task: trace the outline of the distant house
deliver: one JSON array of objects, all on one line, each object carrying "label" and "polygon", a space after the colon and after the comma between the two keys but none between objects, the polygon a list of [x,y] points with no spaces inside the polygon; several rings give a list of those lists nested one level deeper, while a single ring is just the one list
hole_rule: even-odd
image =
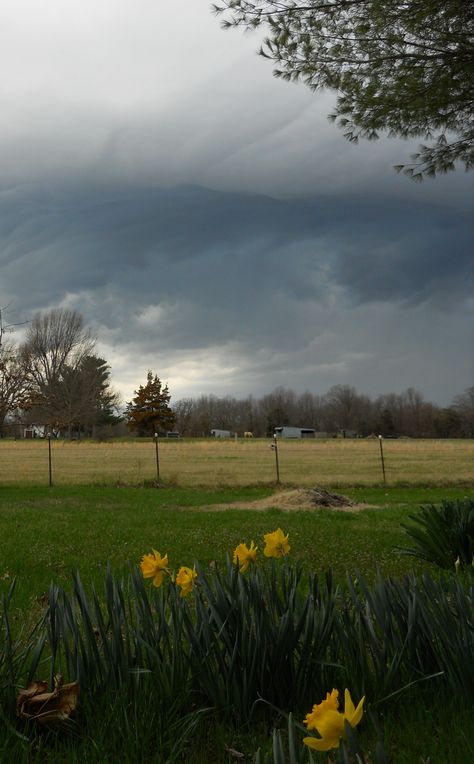
[{"label": "distant house", "polygon": [[280,427],[276,427],[274,433],[276,437],[291,438],[315,438],[315,430],[311,428],[303,428],[297,427],[284,426]]},{"label": "distant house", "polygon": [[226,439],[231,437],[231,432],[227,430],[217,429],[212,429],[211,431],[211,435],[216,438],[222,438]]},{"label": "distant house", "polygon": [[23,431],[23,437],[27,439],[41,438],[45,438],[45,427],[36,425],[30,425],[25,427]]}]

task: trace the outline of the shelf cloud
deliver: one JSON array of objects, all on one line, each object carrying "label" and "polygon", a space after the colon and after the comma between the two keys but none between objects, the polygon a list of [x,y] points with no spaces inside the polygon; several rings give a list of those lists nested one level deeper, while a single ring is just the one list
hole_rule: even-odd
[{"label": "shelf cloud", "polygon": [[205,392],[240,395],[259,394],[279,384],[323,393],[331,384],[348,383],[371,395],[414,386],[441,404],[472,383],[473,255],[472,176],[459,173],[417,185],[394,173],[392,165],[407,159],[415,144],[387,139],[354,147],[326,120],[333,98],[273,79],[269,65],[255,56],[257,37],[222,31],[203,0],[185,0],[179,8],[146,0],[73,1],[66,6],[58,1],[5,0],[0,57],[4,75],[0,90],[4,119],[0,128],[0,306],[7,307],[11,323],[29,320],[35,312],[62,306],[77,308],[98,335],[100,350],[111,365],[114,382],[128,399],[150,368],[169,383],[173,398]]}]

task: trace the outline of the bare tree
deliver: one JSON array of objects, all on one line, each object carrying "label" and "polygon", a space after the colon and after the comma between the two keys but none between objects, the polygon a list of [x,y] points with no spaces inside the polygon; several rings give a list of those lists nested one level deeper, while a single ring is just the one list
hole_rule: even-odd
[{"label": "bare tree", "polygon": [[8,415],[23,407],[28,396],[30,387],[29,385],[27,369],[25,365],[23,356],[11,342],[4,340],[0,347],[0,432]]},{"label": "bare tree", "polygon": [[260,399],[258,408],[259,418],[259,428],[261,433],[272,436],[277,426],[292,425],[296,422],[296,397],[294,391],[280,386],[269,393],[265,395]]},{"label": "bare tree", "polygon": [[24,361],[28,368],[33,391],[29,405],[35,405],[35,413],[39,412],[39,422],[54,427],[64,426],[61,415],[60,395],[62,377],[66,370],[76,371],[87,357],[93,354],[95,343],[90,331],[84,325],[83,317],[75,311],[64,309],[55,309],[43,314],[37,314],[30,325],[22,350]]},{"label": "bare tree", "polygon": [[176,418],[175,426],[180,433],[184,435],[193,434],[193,418],[195,406],[195,401],[191,398],[184,398],[177,401],[172,407],[174,413]]},{"label": "bare tree", "polygon": [[474,386],[473,386],[466,389],[463,393],[456,396],[453,402],[452,407],[460,418],[463,437],[474,438]]},{"label": "bare tree", "polygon": [[52,385],[49,406],[53,409],[56,422],[60,428],[67,428],[70,437],[74,431],[79,434],[94,436],[98,425],[117,422],[116,410],[118,405],[119,397],[110,387],[110,369],[105,360],[94,355],[84,357],[76,368],[68,365],[64,366],[60,375],[56,382]]},{"label": "bare tree", "polygon": [[328,392],[325,397],[325,401],[328,409],[328,416],[333,425],[330,429],[343,431],[356,429],[360,414],[360,397],[354,387],[347,385],[334,385]]}]

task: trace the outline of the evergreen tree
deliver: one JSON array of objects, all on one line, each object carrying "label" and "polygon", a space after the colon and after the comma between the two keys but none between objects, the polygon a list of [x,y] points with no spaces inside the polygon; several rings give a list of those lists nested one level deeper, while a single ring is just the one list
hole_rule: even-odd
[{"label": "evergreen tree", "polygon": [[116,423],[121,421],[116,412],[120,397],[110,388],[110,369],[105,360],[95,355],[86,355],[74,366],[64,363],[58,373],[49,381],[44,381],[40,390],[34,388],[28,406],[29,418],[38,423],[47,424],[53,432],[69,433],[69,437],[74,433],[95,436],[97,426]]},{"label": "evergreen tree", "polygon": [[57,389],[58,412],[62,412],[64,422],[68,427],[93,436],[98,425],[115,424],[121,420],[117,415],[116,410],[120,397],[110,388],[110,368],[105,360],[94,355],[84,356],[76,370],[68,366],[63,369]]},{"label": "evergreen tree", "polygon": [[156,432],[169,430],[173,428],[175,420],[175,415],[169,405],[171,396],[166,384],[163,388],[159,377],[148,370],[147,377],[147,382],[145,386],[140,385],[132,401],[127,403],[125,415],[129,429],[136,431],[139,436],[152,435]]},{"label": "evergreen tree", "polygon": [[259,53],[274,62],[274,75],[290,81],[302,81],[312,89],[327,89],[336,91],[338,98],[333,118],[344,131],[345,137],[355,143],[359,137],[377,138],[380,130],[402,138],[417,137],[429,140],[431,145],[422,145],[413,165],[396,167],[416,179],[454,169],[456,162],[468,169],[474,166],[473,82],[474,68],[474,3],[469,0],[306,0],[218,0],[214,6],[216,13],[225,13],[223,26],[262,27],[267,33]]}]

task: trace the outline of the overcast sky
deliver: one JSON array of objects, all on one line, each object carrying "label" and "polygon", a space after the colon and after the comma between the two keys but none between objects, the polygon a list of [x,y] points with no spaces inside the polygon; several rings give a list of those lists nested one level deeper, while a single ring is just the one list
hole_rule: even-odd
[{"label": "overcast sky", "polygon": [[272,78],[271,64],[256,56],[259,35],[221,29],[206,0],[41,0],[2,0],[0,11],[0,304],[11,324],[28,320],[37,312],[65,306],[79,310],[98,336],[98,349],[111,365],[113,382],[127,401],[150,369],[168,383],[173,399],[203,394],[259,395],[279,385],[321,394],[335,384],[349,384],[370,395],[416,387],[429,399],[444,405],[474,381],[474,304],[473,207],[474,175],[461,172],[416,184],[393,172],[393,165],[407,160],[417,144],[386,139],[353,147],[327,119],[334,97]]}]

